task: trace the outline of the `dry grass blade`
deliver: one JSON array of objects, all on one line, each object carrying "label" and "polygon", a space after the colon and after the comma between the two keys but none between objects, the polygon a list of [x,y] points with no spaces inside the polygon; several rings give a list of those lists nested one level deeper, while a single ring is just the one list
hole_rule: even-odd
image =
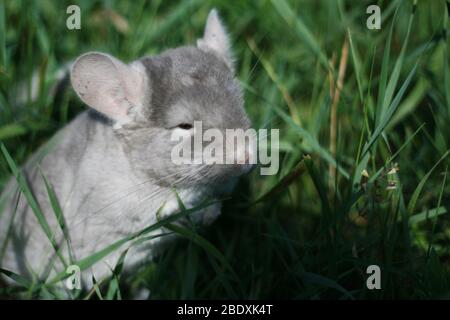
[{"label": "dry grass blade", "polygon": [[[330,79],[330,91],[333,87],[332,101],[330,113],[330,152],[332,157],[336,159],[337,132],[337,109],[339,102],[340,98],[340,94],[343,87],[344,79],[347,66],[348,56],[348,39],[346,38],[342,47],[341,52],[341,56],[336,86],[334,84],[334,78],[331,74]],[[334,165],[329,165],[329,179],[330,195],[334,188],[336,173],[336,169]]]}]

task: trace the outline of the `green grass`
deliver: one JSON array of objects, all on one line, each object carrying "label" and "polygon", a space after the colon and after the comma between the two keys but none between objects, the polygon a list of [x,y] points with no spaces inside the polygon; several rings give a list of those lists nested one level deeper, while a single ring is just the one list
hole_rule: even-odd
[{"label": "green grass", "polygon": [[[232,36],[237,65],[237,74],[245,91],[246,107],[255,127],[280,128],[280,173],[274,176],[260,176],[257,169],[241,180],[235,193],[224,204],[223,214],[214,225],[203,230],[177,227],[171,219],[158,222],[185,240],[174,242],[154,261],[131,277],[121,277],[122,264],[127,255],[126,246],[140,239],[156,226],[142,226],[142,233],[132,235],[79,262],[84,269],[102,259],[114,249],[124,253],[111,272],[112,277],[72,297],[79,299],[126,299],[133,288],[146,287],[151,291],[150,298],[222,298],[350,299],[450,298],[450,186],[447,175],[450,162],[450,96],[448,42],[448,14],[446,1],[376,1],[382,9],[382,30],[367,30],[365,8],[375,1],[287,1],[140,1],[4,1],[0,0],[0,139],[3,144],[0,159],[0,190],[14,172],[37,217],[43,217],[17,168],[58,130],[85,108],[69,88],[53,97],[49,92],[60,66],[89,50],[105,51],[127,61],[180,45],[192,44],[201,36],[208,11],[217,6]],[[51,284],[65,276],[60,274],[44,283],[34,283],[16,274],[8,274],[18,282],[18,288],[0,288],[0,296],[19,298],[61,298]],[[348,42],[345,73],[337,106],[337,122],[330,129],[330,115],[334,96],[329,89],[339,83],[339,66],[346,38]],[[37,99],[18,107],[18,83],[29,83],[35,71],[40,79]],[[66,7],[74,2],[82,8],[82,30],[72,32],[65,27]],[[382,273],[382,290],[368,290],[366,268],[373,264],[380,265]],[[67,233],[62,212],[49,184],[49,195],[61,233]],[[39,220],[51,241],[53,232],[43,218]],[[330,131],[336,132],[336,141],[330,141]],[[179,216],[189,214],[184,209]]]}]

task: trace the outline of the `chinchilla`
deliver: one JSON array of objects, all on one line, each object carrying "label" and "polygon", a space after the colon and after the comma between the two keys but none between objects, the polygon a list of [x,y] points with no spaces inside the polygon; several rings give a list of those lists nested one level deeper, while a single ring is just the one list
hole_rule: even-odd
[{"label": "chinchilla", "polygon": [[[235,78],[229,38],[214,8],[208,16],[203,38],[199,39],[196,46],[186,46],[170,49],[157,56],[144,57],[127,64],[108,54],[92,52],[81,55],[72,65],[70,77],[72,86],[79,97],[89,108],[61,130],[24,165],[22,172],[59,246],[61,255],[67,257],[71,251],[74,261],[78,261],[156,222],[181,210],[180,206],[195,207],[207,199],[219,201],[194,213],[191,219],[198,223],[209,224],[219,215],[222,196],[230,191],[238,177],[249,170],[250,165],[192,164],[174,164],[171,160],[171,150],[176,142],[170,139],[175,131],[193,135],[193,121],[202,121],[204,128],[217,128],[223,131],[227,128],[250,129],[250,122],[243,107],[243,99],[239,83]],[[49,278],[65,269],[25,196],[13,178],[6,187],[2,196],[6,204],[0,219],[0,243],[6,243],[1,268],[32,278]],[[124,266],[125,270],[132,270],[154,256],[155,251],[168,236],[160,236],[134,245],[128,251]],[[127,244],[81,273],[82,283],[87,286],[92,285],[92,277],[99,279],[109,276]],[[47,186],[52,188],[63,214],[64,229],[57,220]],[[166,233],[164,227],[145,235],[158,235]],[[62,230],[68,230],[65,237]]]}]

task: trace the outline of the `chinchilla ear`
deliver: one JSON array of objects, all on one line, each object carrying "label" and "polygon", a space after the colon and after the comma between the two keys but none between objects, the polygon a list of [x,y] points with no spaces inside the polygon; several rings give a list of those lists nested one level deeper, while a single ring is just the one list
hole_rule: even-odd
[{"label": "chinchilla ear", "polygon": [[220,20],[218,12],[215,8],[210,11],[208,16],[204,32],[203,38],[197,40],[197,47],[204,51],[212,50],[218,54],[227,64],[233,71],[234,67],[233,60],[233,55],[231,49],[229,37],[225,27]]},{"label": "chinchilla ear", "polygon": [[140,106],[143,95],[143,75],[136,69],[107,54],[96,52],[91,52],[81,55],[74,63],[71,70],[71,82],[74,89],[82,101],[92,108],[98,111],[113,120],[119,123],[126,123],[132,120],[129,114],[129,110],[133,107]]}]

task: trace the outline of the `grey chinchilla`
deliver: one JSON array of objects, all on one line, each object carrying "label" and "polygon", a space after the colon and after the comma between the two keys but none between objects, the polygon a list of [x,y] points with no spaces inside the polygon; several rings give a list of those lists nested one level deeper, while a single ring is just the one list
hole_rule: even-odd
[{"label": "grey chinchilla", "polygon": [[[180,211],[178,195],[186,207],[193,207],[206,199],[218,199],[232,187],[238,177],[248,170],[248,166],[200,165],[176,165],[171,162],[171,150],[174,144],[170,138],[174,130],[189,130],[193,121],[202,120],[204,128],[236,128],[249,129],[250,122],[244,110],[240,86],[234,75],[234,69],[228,36],[215,10],[211,10],[207,20],[203,38],[199,39],[196,46],[186,46],[168,50],[157,56],[145,57],[127,64],[107,54],[92,52],[81,55],[72,65],[70,77],[73,88],[79,97],[89,108],[57,133],[53,139],[32,156],[21,170],[63,253],[66,257],[70,248],[76,261],[86,257],[129,235],[157,222],[159,213],[163,218]],[[64,271],[63,265],[55,255],[55,251],[15,180],[11,178],[2,195],[6,205],[0,217],[0,243],[9,238],[0,267],[30,278],[38,278]],[[159,237],[130,248],[125,261],[125,269],[129,269],[152,257],[154,250],[165,237]],[[100,279],[110,274],[123,250],[117,250],[82,273],[83,284],[89,285],[93,276]],[[63,213],[70,241],[66,241],[54,213],[43,176],[53,189]],[[194,221],[210,224],[220,213],[220,201],[193,214]],[[164,232],[156,229],[152,235]]]}]

